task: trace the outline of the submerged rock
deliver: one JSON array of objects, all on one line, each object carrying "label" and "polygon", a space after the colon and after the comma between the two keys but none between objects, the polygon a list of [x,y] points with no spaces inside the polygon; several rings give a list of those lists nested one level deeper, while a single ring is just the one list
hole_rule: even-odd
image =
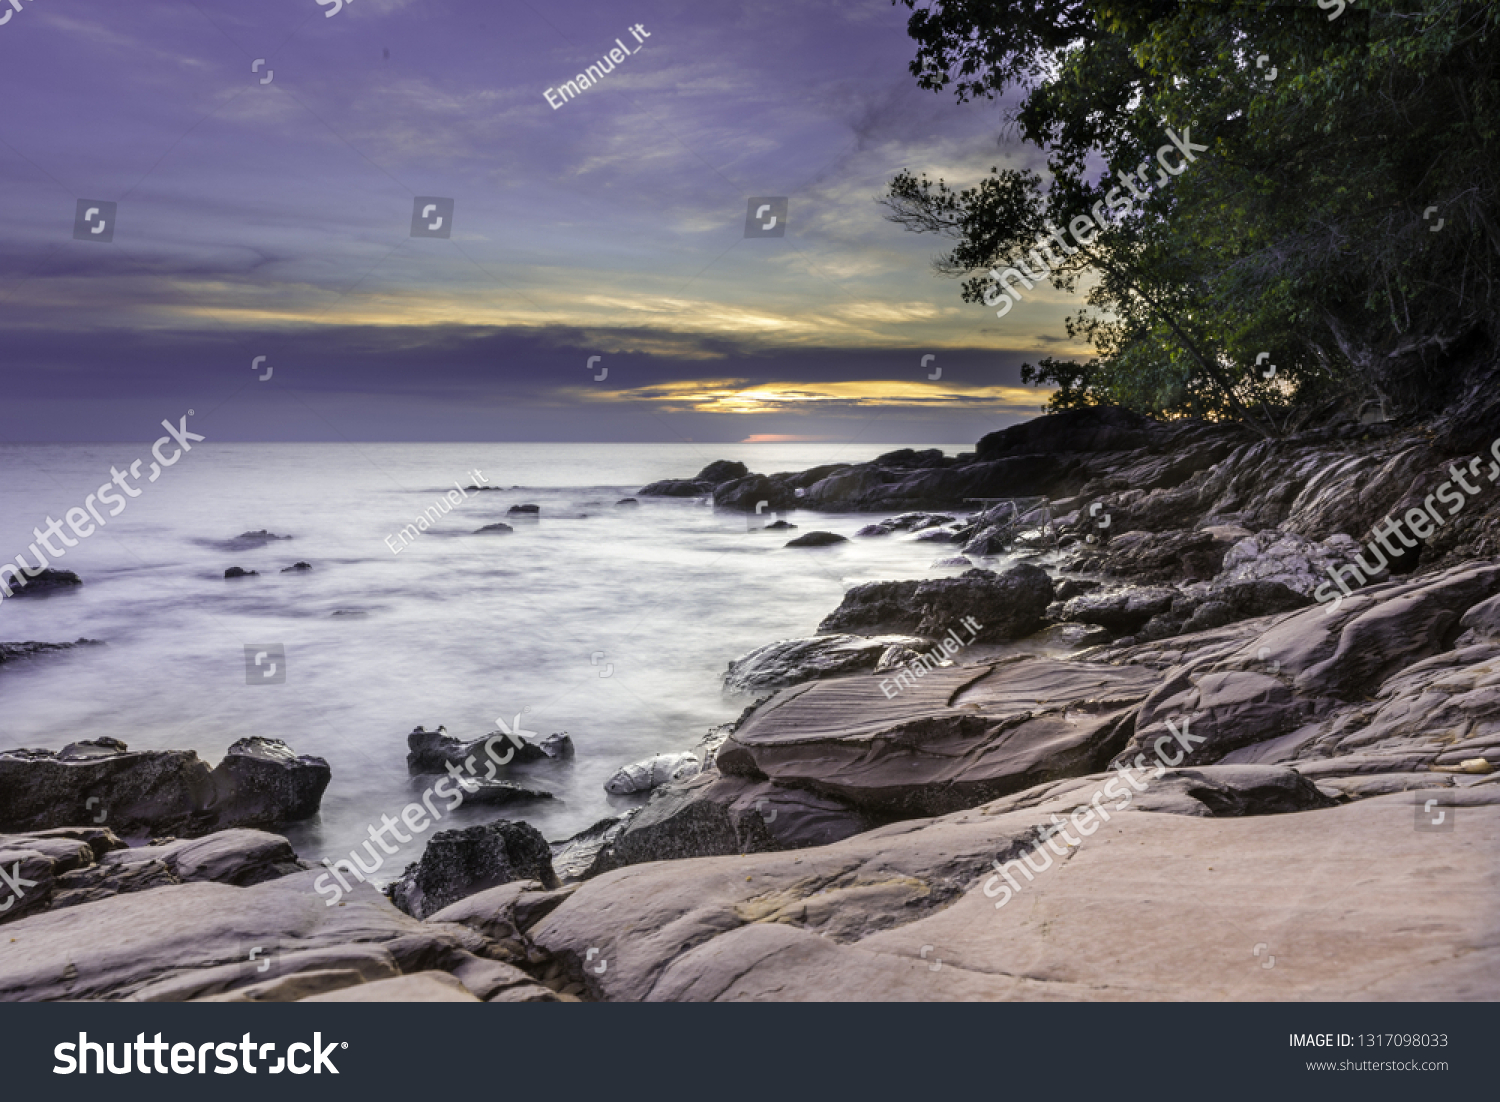
[{"label": "submerged rock", "polygon": [[11,578],[7,577],[12,591],[12,598],[78,586],[83,583],[76,572],[46,568],[29,577],[23,572]]},{"label": "submerged rock", "polygon": [[794,547],[822,547],[847,542],[847,537],[834,533],[822,531],[814,531],[788,541],[785,546],[789,548]]},{"label": "submerged rock", "polygon": [[253,570],[246,570],[238,566],[234,566],[225,570],[223,575],[225,579],[253,576],[258,576],[258,572]]},{"label": "submerged rock", "polygon": [[514,527],[503,522],[496,522],[482,527],[473,534],[506,534],[514,532]]},{"label": "submerged rock", "polygon": [[25,642],[19,643],[0,643],[0,664],[54,652],[67,650],[82,646],[104,646],[103,640],[80,639],[72,643]]},{"label": "submerged rock", "polygon": [[419,725],[408,735],[408,771],[414,775],[439,774],[447,772],[450,765],[484,777],[492,763],[498,768],[511,764],[522,764],[573,757],[575,749],[567,732],[553,733],[539,743],[523,735],[505,735],[498,731],[467,741],[447,735],[445,726],[431,732]]}]

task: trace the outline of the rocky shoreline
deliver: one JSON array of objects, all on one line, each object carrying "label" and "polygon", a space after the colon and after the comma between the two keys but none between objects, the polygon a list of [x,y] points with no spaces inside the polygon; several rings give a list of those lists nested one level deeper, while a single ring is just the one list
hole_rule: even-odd
[{"label": "rocky shoreline", "polygon": [[[1494,377],[1476,380],[1454,410],[1424,423],[1340,424],[1270,442],[1230,425],[1153,422],[1111,407],[1047,416],[983,437],[971,454],[895,451],[867,463],[764,476],[730,461],[639,490],[639,497],[710,498],[719,510],[888,513],[853,538],[924,540],[969,568],[951,577],[855,586],[811,638],[773,642],[728,664],[724,688],[747,699],[746,712],[687,751],[622,768],[610,791],[651,793],[639,808],[551,844],[517,816],[431,835],[425,854],[382,892],[358,880],[332,904],[313,887],[329,870],[307,865],[274,829],[315,814],[329,779],[327,765],[272,739],[242,740],[214,770],[189,751],[134,752],[109,737],[0,759],[0,1000],[457,1001],[831,999],[1494,999],[1500,992],[1493,854],[1500,832],[1500,497],[1488,472],[1500,424]],[[547,792],[483,774],[486,758],[519,764],[571,756],[567,737],[463,740],[418,728],[409,739],[411,773],[495,788],[495,803],[547,798]],[[1362,583],[1328,588],[1386,519],[1427,508],[1441,483],[1477,489]],[[3,645],[0,660],[29,656],[45,644]]]}]

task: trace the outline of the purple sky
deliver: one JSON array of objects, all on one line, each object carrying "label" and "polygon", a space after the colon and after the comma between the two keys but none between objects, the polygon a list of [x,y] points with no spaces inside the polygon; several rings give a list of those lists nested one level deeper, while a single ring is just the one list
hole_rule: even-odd
[{"label": "purple sky", "polygon": [[[754,435],[961,443],[1035,412],[1042,395],[1019,386],[1019,363],[1073,349],[1060,323],[1077,302],[1048,288],[1000,321],[929,268],[942,241],[901,231],[875,202],[894,173],[908,168],[971,184],[993,164],[1041,166],[1038,152],[1000,144],[1002,104],[964,104],[914,87],[905,9],[882,1],[751,4],[349,0],[330,18],[335,0],[29,0],[0,30],[0,172],[6,196],[0,234],[0,441],[141,440],[191,406],[219,440],[741,440]],[[619,40],[636,50],[600,82],[554,110],[542,94],[597,63]],[[745,239],[749,197],[788,196],[785,237]],[[411,237],[416,196],[454,200],[450,239]],[[79,199],[118,203],[112,242],[73,238]],[[260,355],[274,372],[264,383],[250,365]]]}]

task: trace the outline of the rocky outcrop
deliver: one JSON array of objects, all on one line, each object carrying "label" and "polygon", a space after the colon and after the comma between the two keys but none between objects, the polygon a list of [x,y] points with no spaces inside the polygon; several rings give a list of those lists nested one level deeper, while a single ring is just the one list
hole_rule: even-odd
[{"label": "rocky outcrop", "polygon": [[109,737],[70,744],[61,751],[19,750],[0,753],[0,831],[31,831],[102,822],[120,834],[173,834],[194,837],[231,827],[267,827],[315,816],[332,773],[324,759],[296,755],[280,740],[256,737],[240,740],[230,747],[220,765],[211,771],[192,751],[129,751],[125,744]]},{"label": "rocky outcrop", "polygon": [[1154,671],[1042,658],[1017,657],[976,666],[932,670],[892,695],[890,679],[877,674],[815,682],[782,691],[748,714],[717,753],[718,768],[725,774],[817,792],[872,814],[898,817],[943,814],[1045,781],[1100,769],[1128,743],[1136,709],[1160,679]]},{"label": "rocky outcrop", "polygon": [[250,570],[246,570],[238,566],[232,566],[224,571],[223,577],[227,579],[255,576],[258,576],[258,571]]},{"label": "rocky outcrop", "polygon": [[847,592],[839,608],[820,623],[819,633],[906,634],[937,638],[954,629],[962,631],[966,616],[980,624],[972,641],[983,643],[1007,642],[1027,636],[1042,626],[1044,614],[1053,597],[1053,586],[1045,570],[1030,564],[1022,564],[1000,575],[976,568],[954,577],[923,581],[878,582],[855,586]]},{"label": "rocky outcrop", "polygon": [[535,880],[552,889],[559,885],[552,866],[550,847],[542,835],[527,823],[499,820],[485,825],[435,833],[419,861],[408,866],[399,879],[387,887],[386,894],[398,909],[417,918],[424,918],[465,897],[490,888],[518,880]]},{"label": "rocky outcrop", "polygon": [[[1208,814],[1164,814],[1129,806],[1064,837],[1058,831],[1108,778],[1099,775],[1043,786],[1031,794],[922,822],[887,827],[818,849],[633,865],[584,883],[529,931],[534,945],[577,967],[586,959],[608,958],[606,971],[581,970],[592,997],[612,1001],[992,1001],[1161,999],[1344,1000],[1353,991],[1370,1000],[1481,1000],[1493,997],[1496,958],[1490,909],[1474,901],[1494,899],[1492,853],[1500,841],[1500,784],[1481,783],[1443,798],[1462,804],[1467,844],[1412,831],[1413,799],[1407,792],[1329,808],[1224,818],[1205,803]],[[1265,779],[1205,769],[1199,785],[1231,813],[1247,804],[1268,812]],[[1142,930],[1173,952],[1141,953]],[[1015,891],[996,875],[996,861],[1009,861]],[[1349,928],[1360,929],[1359,945],[1342,950]],[[1267,953],[1297,966],[1264,968]],[[1391,884],[1424,884],[1421,892],[1392,891]],[[1471,901],[1434,910],[1433,898]],[[1028,853],[1037,872],[1019,872]]]},{"label": "rocky outcrop", "polygon": [[196,840],[173,840],[130,849],[110,830],[103,828],[65,828],[57,830],[0,836],[0,865],[18,873],[21,897],[0,890],[0,922],[10,922],[30,914],[86,904],[118,895],[185,883],[206,882],[250,886],[309,868],[297,858],[285,838],[252,830],[227,830]]},{"label": "rocky outcrop", "polygon": [[742,462],[720,460],[711,463],[691,479],[672,479],[655,482],[637,491],[640,496],[699,497],[713,493],[718,486],[744,478],[750,473]]},{"label": "rocky outcrop", "polygon": [[737,694],[752,693],[781,688],[811,680],[874,670],[891,647],[900,646],[914,650],[927,648],[927,639],[908,635],[882,635],[871,637],[848,634],[837,634],[782,641],[762,647],[730,663],[724,678],[725,691]]}]

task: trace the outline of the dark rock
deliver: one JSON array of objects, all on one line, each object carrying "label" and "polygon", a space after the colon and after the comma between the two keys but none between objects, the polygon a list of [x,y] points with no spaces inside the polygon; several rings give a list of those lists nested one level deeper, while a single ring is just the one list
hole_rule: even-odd
[{"label": "dark rock", "polygon": [[407,764],[411,775],[429,775],[445,773],[450,765],[480,776],[486,775],[491,764],[509,765],[572,757],[575,751],[567,733],[553,733],[539,744],[523,735],[506,735],[496,731],[467,742],[448,735],[444,726],[430,732],[420,725],[409,734]]},{"label": "dark rock", "polygon": [[436,833],[419,861],[408,866],[400,878],[386,889],[386,894],[398,909],[421,920],[458,900],[496,886],[519,880],[536,880],[549,890],[560,886],[552,865],[549,845],[539,832],[528,823],[499,820],[485,825]]},{"label": "dark rock", "polygon": [[232,551],[256,549],[272,542],[291,540],[292,536],[282,536],[263,529],[258,531],[245,532],[221,544],[223,549]]},{"label": "dark rock", "polygon": [[1080,410],[1069,411],[1036,418],[987,435],[979,440],[975,457],[981,462],[1019,455],[1126,451],[1146,447],[1165,435],[1164,427],[1158,422],[1116,406],[1095,406]]},{"label": "dark rock", "polygon": [[1061,618],[1068,621],[1098,625],[1117,633],[1136,633],[1154,617],[1170,611],[1175,595],[1175,590],[1164,588],[1113,587],[1093,590],[1068,600],[1064,606]]},{"label": "dark rock", "polygon": [[827,845],[872,828],[879,822],[835,798],[767,783],[722,776],[715,771],[658,789],[650,801],[611,838],[605,863],[610,869],[652,861],[763,852]]},{"label": "dark rock", "polygon": [[882,454],[873,461],[876,466],[894,469],[915,469],[939,467],[946,465],[948,461],[940,449],[927,449],[920,452],[910,448],[906,448]]},{"label": "dark rock", "polygon": [[258,576],[258,572],[253,570],[248,571],[238,566],[234,566],[225,570],[223,577],[227,579],[232,578],[254,576]]},{"label": "dark rock", "polygon": [[762,530],[786,530],[795,529],[799,526],[790,523],[784,520],[779,520],[764,526]]},{"label": "dark rock", "polygon": [[537,516],[540,512],[540,506],[533,504],[518,504],[510,507],[507,511],[508,515],[524,515]]},{"label": "dark rock", "polygon": [[966,615],[980,623],[975,643],[1001,643],[1023,638],[1039,628],[1054,591],[1045,570],[1030,564],[1021,564],[1001,575],[974,568],[959,576],[925,581],[876,582],[850,588],[839,608],[819,624],[819,633],[908,634],[936,638],[960,627]]},{"label": "dark rock", "polygon": [[713,487],[745,477],[751,473],[744,463],[735,461],[720,460],[711,463],[701,470],[695,477],[694,481],[707,482]]},{"label": "dark rock", "polygon": [[972,561],[963,555],[957,555],[935,561],[932,565],[935,567],[952,568],[967,568],[973,565]]},{"label": "dark rock", "polygon": [[262,827],[309,819],[318,813],[323,795],[331,779],[331,769],[325,760],[317,757],[296,755],[283,740],[254,736],[239,740],[230,746],[219,766],[211,774],[215,795],[212,811],[219,826]]},{"label": "dark rock", "polygon": [[510,525],[503,522],[498,522],[481,527],[473,534],[506,534],[514,532],[514,528]]},{"label": "dark rock", "polygon": [[312,569],[311,563],[300,561],[290,567],[282,569],[281,573],[306,571]]},{"label": "dark rock", "polygon": [[838,634],[777,642],[757,649],[731,662],[724,676],[725,691],[732,693],[749,693],[784,687],[810,680],[874,670],[890,646],[901,646],[926,649],[926,640],[908,635],[889,635],[870,638],[858,635]]},{"label": "dark rock", "polygon": [[637,507],[641,504],[635,497],[629,497],[618,501],[615,503],[617,507]]},{"label": "dark rock", "polygon": [[118,739],[102,738],[71,744],[60,751],[18,750],[0,753],[0,831],[33,831],[100,822],[121,833],[195,837],[231,827],[276,825],[315,816],[330,775],[326,761],[313,757],[296,757],[281,740],[253,738],[234,743],[220,766],[212,770],[191,751],[131,751]]},{"label": "dark rock", "polygon": [[1067,578],[1056,583],[1054,589],[1054,598],[1058,601],[1066,601],[1074,597],[1100,588],[1102,583],[1095,580]]},{"label": "dark rock", "polygon": [[608,871],[615,867],[609,855],[609,846],[640,809],[627,810],[623,816],[605,818],[566,840],[551,844],[554,869],[563,882],[577,881]]},{"label": "dark rock", "polygon": [[33,657],[41,654],[71,649],[81,646],[102,646],[104,641],[82,638],[72,643],[50,643],[40,642],[0,643],[0,664],[21,659]]},{"label": "dark rock", "polygon": [[75,572],[46,568],[29,577],[24,572],[10,579],[13,598],[82,585],[81,579]]},{"label": "dark rock", "polygon": [[847,542],[847,537],[834,533],[822,531],[814,531],[788,541],[784,546],[789,547],[822,547]]},{"label": "dark rock", "polygon": [[690,497],[702,497],[715,491],[712,483],[696,480],[668,479],[649,484],[636,492],[641,496]]}]

